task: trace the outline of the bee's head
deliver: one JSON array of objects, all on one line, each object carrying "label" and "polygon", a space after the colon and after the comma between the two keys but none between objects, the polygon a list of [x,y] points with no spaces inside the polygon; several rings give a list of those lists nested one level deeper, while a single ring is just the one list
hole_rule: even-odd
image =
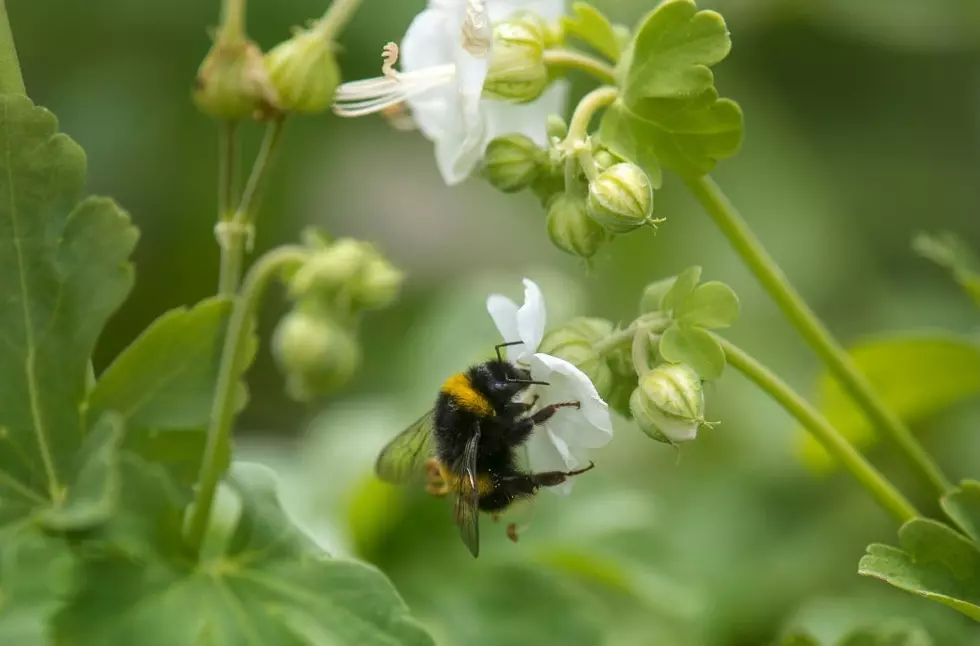
[{"label": "bee's head", "polygon": [[507,361],[492,360],[486,364],[489,374],[489,390],[497,397],[509,401],[529,387],[531,379],[530,371],[526,369]]}]

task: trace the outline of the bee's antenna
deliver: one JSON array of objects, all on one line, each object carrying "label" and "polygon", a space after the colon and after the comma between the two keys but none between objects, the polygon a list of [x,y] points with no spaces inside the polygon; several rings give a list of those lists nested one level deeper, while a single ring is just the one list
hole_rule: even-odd
[{"label": "bee's antenna", "polygon": [[508,347],[523,344],[523,341],[512,341],[495,345],[495,350],[498,361],[502,362],[503,360],[500,353],[500,349],[504,347]]}]

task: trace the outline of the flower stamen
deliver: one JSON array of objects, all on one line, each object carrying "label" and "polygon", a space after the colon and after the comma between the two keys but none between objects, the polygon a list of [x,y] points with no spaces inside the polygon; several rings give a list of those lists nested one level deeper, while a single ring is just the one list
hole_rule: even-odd
[{"label": "flower stamen", "polygon": [[383,59],[382,72],[384,76],[390,79],[397,80],[399,73],[392,67],[397,63],[399,55],[399,49],[397,44],[393,42],[388,42],[384,47],[382,57]]}]

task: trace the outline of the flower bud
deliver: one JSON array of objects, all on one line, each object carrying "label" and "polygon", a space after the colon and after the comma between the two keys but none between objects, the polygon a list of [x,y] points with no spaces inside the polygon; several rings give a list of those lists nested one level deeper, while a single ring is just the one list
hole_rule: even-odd
[{"label": "flower bud", "polygon": [[256,45],[243,37],[229,40],[219,37],[203,61],[198,71],[193,97],[195,105],[204,113],[220,119],[236,120],[274,111],[278,106],[277,92],[263,63],[262,53]]},{"label": "flower bud", "polygon": [[379,254],[367,263],[350,291],[351,296],[355,306],[359,309],[382,309],[391,305],[397,297],[404,279],[404,273],[395,267]]},{"label": "flower bud", "polygon": [[593,219],[587,214],[585,202],[583,198],[562,193],[556,196],[548,206],[547,227],[549,237],[558,248],[570,254],[585,258],[591,258],[607,240],[606,231]]},{"label": "flower bud", "polygon": [[299,31],[290,39],[281,43],[266,54],[265,61],[271,80],[278,92],[281,108],[287,112],[308,113],[320,113],[331,105],[335,91],[341,80],[341,74],[332,50],[333,44],[314,29]]},{"label": "flower bud", "polygon": [[527,136],[520,134],[513,134],[491,140],[484,154],[483,173],[492,186],[506,193],[517,192],[529,186],[538,175],[546,159],[545,153]]},{"label": "flower bud", "polygon": [[490,68],[483,87],[483,92],[493,98],[516,103],[525,103],[538,99],[551,80],[543,56],[548,36],[547,26],[541,19],[530,14],[524,14],[511,20],[500,23],[494,26]]},{"label": "flower bud", "polygon": [[563,173],[558,169],[549,166],[545,166],[540,170],[538,175],[530,185],[531,190],[539,200],[541,205],[546,208],[550,207],[553,200],[564,193],[564,178]]},{"label": "flower bud", "polygon": [[701,426],[706,424],[704,417],[704,400],[701,380],[691,368],[684,364],[661,364],[639,379],[639,383],[630,398],[630,409],[640,428],[653,439],[670,444],[675,444],[695,439],[697,432]]},{"label": "flower bud", "polygon": [[607,230],[615,234],[625,234],[647,224],[652,224],[653,200],[653,191],[648,177],[637,165],[629,163],[618,163],[600,173],[589,185],[588,204],[588,214]]},{"label": "flower bud", "polygon": [[563,140],[567,136],[568,128],[566,121],[559,115],[555,114],[551,114],[547,116],[546,130],[549,140],[554,139]]},{"label": "flower bud", "polygon": [[539,346],[539,351],[565,360],[575,365],[591,379],[601,397],[606,398],[613,386],[613,375],[609,366],[593,349],[594,344],[609,335],[613,329],[612,322],[598,318],[577,317],[547,333]]},{"label": "flower bud", "polygon": [[342,238],[313,252],[309,260],[297,270],[290,282],[290,294],[295,300],[314,296],[326,300],[333,300],[350,310],[379,309],[390,305],[397,295],[404,277],[402,272],[393,266],[369,243],[349,238]]},{"label": "flower bud", "polygon": [[287,393],[297,401],[307,401],[316,396],[343,385],[354,374],[361,361],[361,350],[356,338],[349,332],[316,308],[298,308],[285,315],[273,334],[272,349],[275,360],[287,378]]}]

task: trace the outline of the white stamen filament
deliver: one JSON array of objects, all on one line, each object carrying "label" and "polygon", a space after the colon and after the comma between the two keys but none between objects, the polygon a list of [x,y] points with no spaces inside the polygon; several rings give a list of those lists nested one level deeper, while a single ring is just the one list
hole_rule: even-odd
[{"label": "white stamen filament", "polygon": [[338,89],[335,96],[334,114],[345,117],[357,117],[382,111],[391,106],[403,102],[407,99],[452,82],[455,76],[455,66],[450,63],[408,73],[403,72],[393,76],[385,76],[342,84]]}]

